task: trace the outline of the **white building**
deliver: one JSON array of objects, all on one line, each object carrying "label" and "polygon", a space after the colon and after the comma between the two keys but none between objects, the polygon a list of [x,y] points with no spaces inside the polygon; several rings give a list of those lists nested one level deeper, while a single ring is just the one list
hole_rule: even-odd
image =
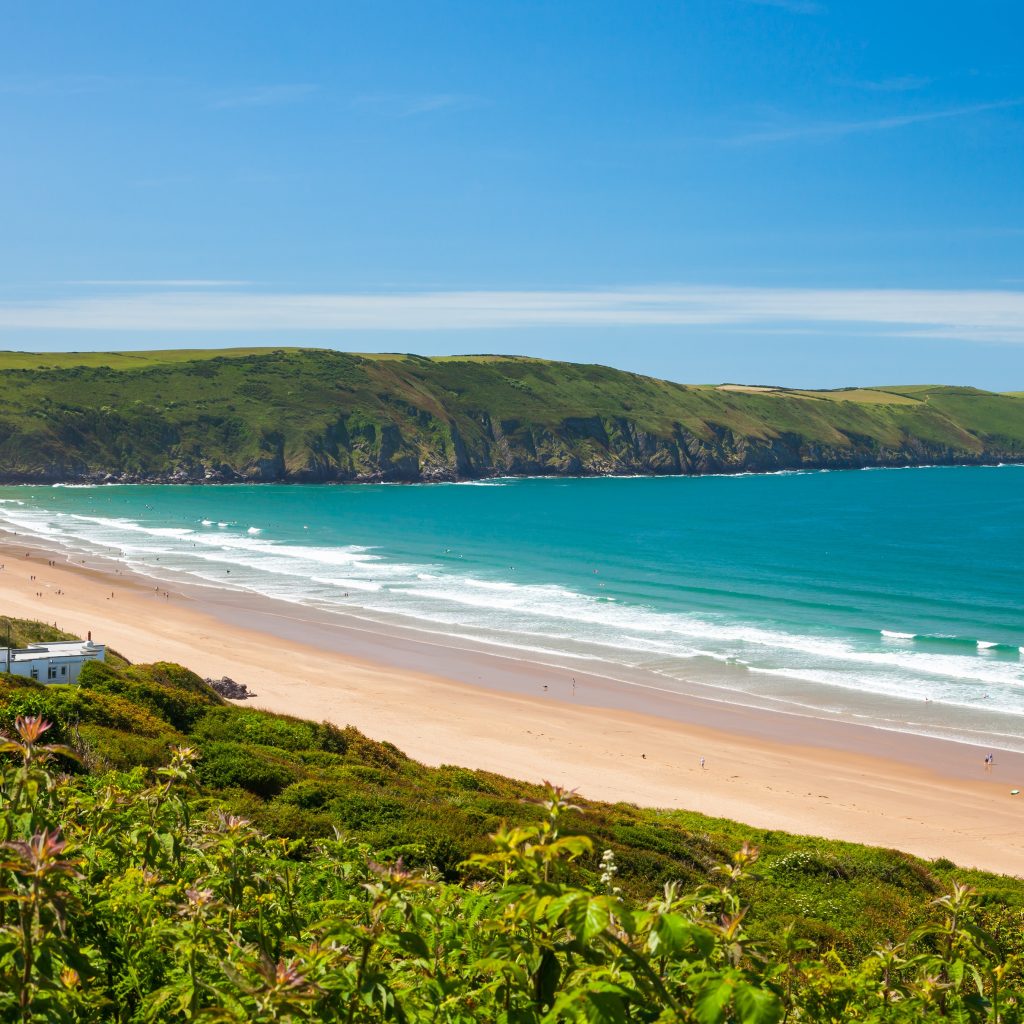
[{"label": "white building", "polygon": [[86,641],[74,641],[43,643],[31,643],[25,648],[0,648],[0,670],[46,683],[76,683],[83,664],[88,661],[105,661],[105,645],[97,644],[90,639]]}]

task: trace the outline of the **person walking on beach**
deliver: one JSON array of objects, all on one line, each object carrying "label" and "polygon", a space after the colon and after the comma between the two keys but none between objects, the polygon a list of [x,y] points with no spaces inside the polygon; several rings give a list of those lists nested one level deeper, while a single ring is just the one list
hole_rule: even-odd
[{"label": "person walking on beach", "polygon": [[700,760],[700,766],[703,771],[705,768],[705,757],[701,755]]}]

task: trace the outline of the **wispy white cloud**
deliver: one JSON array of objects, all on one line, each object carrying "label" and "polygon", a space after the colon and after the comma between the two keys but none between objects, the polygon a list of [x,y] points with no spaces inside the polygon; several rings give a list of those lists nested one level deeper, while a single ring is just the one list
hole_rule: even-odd
[{"label": "wispy white cloud", "polygon": [[81,286],[116,287],[149,287],[174,289],[239,287],[252,283],[248,281],[233,279],[91,279],[87,280],[72,280],[63,283],[70,285]]},{"label": "wispy white cloud", "polygon": [[402,118],[444,111],[471,109],[483,105],[484,101],[481,97],[458,93],[424,93],[422,94],[367,94],[355,97],[351,103],[354,108],[391,117]]},{"label": "wispy white cloud", "polygon": [[823,13],[825,9],[824,5],[813,0],[743,0],[746,4],[777,8],[793,13],[810,15]]},{"label": "wispy white cloud", "polygon": [[279,106],[300,101],[309,97],[319,91],[319,86],[312,83],[285,83],[257,86],[235,92],[222,95],[212,101],[211,106],[215,109],[226,109]]},{"label": "wispy white cloud", "polygon": [[14,75],[0,78],[0,94],[11,96],[70,96],[90,92],[98,92],[113,85],[115,80],[107,75]]},{"label": "wispy white cloud", "polygon": [[844,79],[838,79],[836,84],[869,92],[882,93],[894,93],[918,90],[926,87],[932,82],[932,78],[911,74],[872,80]]},{"label": "wispy white cloud", "polygon": [[259,293],[190,289],[132,294],[60,298],[47,301],[0,301],[0,329],[232,331],[308,331],[371,330],[410,331],[558,327],[673,327],[732,326],[750,330],[790,326],[832,332],[836,325],[869,329],[890,336],[920,336],[1024,344],[1024,291],[949,291],[927,290],[759,288],[706,286],[659,287],[564,291],[486,291],[398,292],[391,294],[327,293]]},{"label": "wispy white cloud", "polygon": [[724,141],[731,144],[740,145],[781,142],[801,139],[834,138],[852,135],[895,130],[917,124],[970,116],[992,111],[1024,107],[1024,96],[1004,100],[862,120],[804,121],[774,126],[737,135]]}]

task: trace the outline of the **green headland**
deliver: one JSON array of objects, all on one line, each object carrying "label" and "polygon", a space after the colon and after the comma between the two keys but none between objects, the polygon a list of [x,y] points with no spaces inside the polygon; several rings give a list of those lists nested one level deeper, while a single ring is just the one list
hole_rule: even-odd
[{"label": "green headland", "polygon": [[699,474],[818,468],[986,463],[1024,460],[1024,395],[948,386],[885,386],[816,391],[765,385],[684,385],[599,366],[502,355],[438,357],[352,354],[319,349],[281,348],[102,353],[0,353],[0,478],[3,482],[190,481],[407,481],[469,479],[500,475]]}]

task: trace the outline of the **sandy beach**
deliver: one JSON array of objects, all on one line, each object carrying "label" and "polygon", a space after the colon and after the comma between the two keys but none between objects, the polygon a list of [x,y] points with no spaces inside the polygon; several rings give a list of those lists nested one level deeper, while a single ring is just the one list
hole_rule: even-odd
[{"label": "sandy beach", "polygon": [[604,679],[557,670],[516,658],[454,649],[431,639],[383,635],[367,626],[253,596],[207,588],[167,588],[99,564],[69,564],[58,554],[9,534],[0,546],[0,612],[48,621],[82,636],[88,632],[135,662],[174,660],[205,676],[229,675],[256,690],[255,706],[303,717],[354,725],[372,738],[390,741],[427,764],[452,763],[530,780],[548,779],[579,790],[587,798],[693,810],[765,827],[902,849],[928,858],[943,856],[963,865],[1024,876],[1024,798],[1009,795],[1024,782],[1024,755],[1000,752],[991,770],[982,764],[985,751],[968,745],[741,707],[707,699],[633,691]]}]

